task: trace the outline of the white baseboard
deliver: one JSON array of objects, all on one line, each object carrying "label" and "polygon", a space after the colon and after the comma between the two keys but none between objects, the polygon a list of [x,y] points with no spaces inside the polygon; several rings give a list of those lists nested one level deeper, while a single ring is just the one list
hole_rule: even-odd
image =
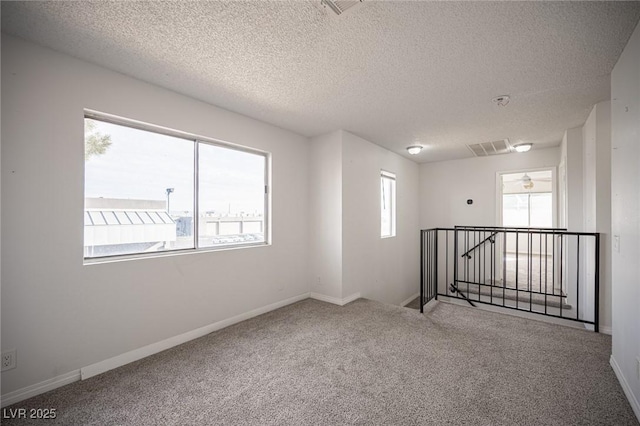
[{"label": "white baseboard", "polygon": [[610,364],[614,371],[619,382],[639,422],[640,422],[640,404],[638,400],[633,393],[631,388],[623,374],[618,364],[612,354],[610,360]]},{"label": "white baseboard", "polygon": [[361,297],[361,293],[355,293],[352,295],[342,299],[334,297],[312,292],[309,296],[310,298],[330,303],[340,306],[343,306]]},{"label": "white baseboard", "polygon": [[28,386],[6,394],[1,396],[1,407],[5,407],[10,405],[57,388],[80,380],[80,370],[74,370],[74,371]]},{"label": "white baseboard", "polygon": [[604,334],[611,335],[612,335],[612,328],[613,327],[600,325],[599,328],[599,332]]},{"label": "white baseboard", "polygon": [[309,298],[309,292],[304,294],[290,298],[217,322],[152,344],[85,367],[80,369],[82,381],[86,379],[110,370],[144,358],[203,336],[240,322],[274,310],[299,301]]},{"label": "white baseboard", "polygon": [[401,307],[404,307],[412,301],[420,296],[420,294],[419,292],[411,296],[400,304]]},{"label": "white baseboard", "polygon": [[477,303],[475,308],[472,308],[464,299],[453,296],[438,295],[438,301],[441,302],[448,303],[470,308],[475,309],[523,318],[535,321],[546,323],[556,324],[580,330],[585,330],[584,324],[567,319],[542,315],[523,310],[507,309],[500,306],[481,303]]},{"label": "white baseboard", "polygon": [[356,300],[360,298],[361,298],[361,293],[357,292],[359,293],[355,293],[347,297],[342,299],[342,303],[341,306],[343,306]]},{"label": "white baseboard", "polygon": [[76,381],[83,380],[138,360],[197,338],[240,322],[311,297],[309,293],[305,293],[265,306],[261,307],[239,315],[199,328],[141,348],[110,358],[88,366],[26,387],[6,394],[0,397],[2,407],[10,405]]}]

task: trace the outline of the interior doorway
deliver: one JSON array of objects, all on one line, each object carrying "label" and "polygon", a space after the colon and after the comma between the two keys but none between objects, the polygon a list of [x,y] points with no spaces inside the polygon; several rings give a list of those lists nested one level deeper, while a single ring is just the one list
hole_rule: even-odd
[{"label": "interior doorway", "polygon": [[553,169],[500,174],[501,201],[501,222],[500,226],[507,227],[541,228],[552,228],[555,222]]},{"label": "interior doorway", "polygon": [[[538,169],[498,173],[499,226],[511,228],[552,228],[556,226],[556,198],[555,169]],[[552,294],[561,294],[563,289],[559,281],[551,288],[543,288],[542,283],[548,282],[547,277],[554,275],[555,261],[553,251],[554,239],[549,236],[523,231],[522,233],[508,233],[500,244],[504,254],[501,260],[501,283],[507,287],[527,291]]]}]

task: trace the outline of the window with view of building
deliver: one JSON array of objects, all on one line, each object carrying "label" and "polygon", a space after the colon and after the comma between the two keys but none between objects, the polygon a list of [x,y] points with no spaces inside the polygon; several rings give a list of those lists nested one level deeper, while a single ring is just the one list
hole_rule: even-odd
[{"label": "window with view of building", "polygon": [[381,237],[392,237],[396,235],[396,179],[395,174],[384,171],[381,171],[380,181],[381,179]]},{"label": "window with view of building", "polygon": [[137,124],[92,113],[85,115],[85,173],[84,258],[91,259],[115,256],[262,244],[267,242],[267,154],[256,150],[241,148]]}]

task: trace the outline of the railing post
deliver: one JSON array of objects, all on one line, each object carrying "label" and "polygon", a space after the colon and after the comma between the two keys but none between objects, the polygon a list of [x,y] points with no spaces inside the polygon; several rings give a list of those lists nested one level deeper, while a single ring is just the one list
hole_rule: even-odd
[{"label": "railing post", "polygon": [[435,278],[433,288],[435,300],[437,300],[438,286],[438,262],[439,258],[438,253],[438,231],[437,227],[435,231],[434,242],[434,257],[435,261],[434,268],[434,272]]},{"label": "railing post", "polygon": [[[453,279],[455,287],[459,286],[458,285],[458,231],[457,227],[455,228],[454,229],[454,264]],[[446,283],[447,293],[448,295],[449,291],[449,283]]]},{"label": "railing post", "polygon": [[420,313],[424,313],[423,302],[424,304],[424,260],[425,262],[424,253],[424,235],[425,231],[421,229],[420,234],[420,267],[421,265],[420,274],[420,297],[419,301],[420,305]]},{"label": "railing post", "polygon": [[600,234],[595,232],[595,294],[594,317],[594,331],[599,333],[599,299],[600,269]]}]

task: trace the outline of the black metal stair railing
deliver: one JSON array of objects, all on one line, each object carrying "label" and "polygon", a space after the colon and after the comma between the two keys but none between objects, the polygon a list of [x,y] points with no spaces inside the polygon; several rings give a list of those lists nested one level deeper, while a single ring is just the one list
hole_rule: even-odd
[{"label": "black metal stair railing", "polygon": [[570,232],[565,229],[551,228],[522,228],[457,226],[453,228],[434,228],[421,231],[421,266],[420,307],[422,313],[425,303],[440,296],[464,300],[470,304],[481,303],[569,320],[591,325],[596,332],[599,326],[600,237],[599,233]]},{"label": "black metal stair railing", "polygon": [[470,259],[472,257],[471,254],[477,249],[483,246],[485,243],[490,242],[491,244],[495,244],[495,237],[497,234],[497,232],[492,232],[489,236],[485,238],[470,249],[461,255],[461,257]]}]

